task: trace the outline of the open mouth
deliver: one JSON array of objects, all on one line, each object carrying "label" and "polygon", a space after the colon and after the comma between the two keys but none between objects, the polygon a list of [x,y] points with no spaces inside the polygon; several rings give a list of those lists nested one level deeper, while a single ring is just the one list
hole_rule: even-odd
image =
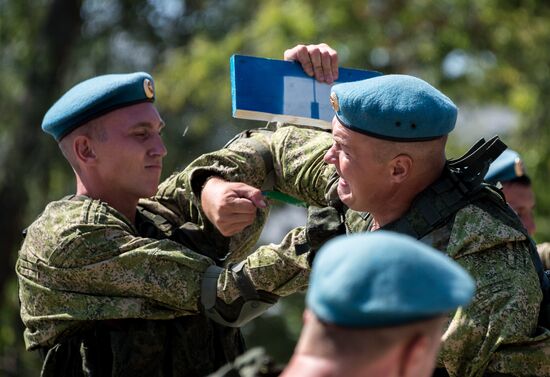
[{"label": "open mouth", "polygon": [[348,188],[346,187],[348,187],[348,183],[347,182],[344,178],[340,177],[338,183],[340,186]]}]

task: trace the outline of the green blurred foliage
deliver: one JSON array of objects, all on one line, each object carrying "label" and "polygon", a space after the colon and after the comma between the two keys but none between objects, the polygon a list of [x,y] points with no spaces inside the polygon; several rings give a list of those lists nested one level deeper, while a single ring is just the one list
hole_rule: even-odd
[{"label": "green blurred foliage", "polygon": [[[463,108],[497,106],[512,110],[517,116],[519,127],[515,132],[503,132],[504,141],[522,153],[537,190],[537,241],[550,239],[550,196],[545,189],[549,184],[550,154],[549,139],[550,58],[550,3],[542,0],[409,0],[315,0],[206,0],[33,0],[0,0],[0,206],[0,240],[5,268],[0,271],[0,376],[36,376],[37,359],[31,354],[24,352],[17,312],[17,295],[13,272],[13,263],[21,237],[17,235],[41,210],[46,202],[70,193],[73,189],[72,173],[51,139],[38,131],[41,117],[57,97],[75,82],[96,74],[140,70],[150,71],[156,78],[158,106],[167,124],[166,140],[169,151],[164,175],[184,166],[197,154],[222,146],[236,131],[259,124],[230,118],[229,56],[234,53],[281,58],[284,50],[298,43],[328,42],[339,51],[341,65],[417,75],[437,86]],[[250,344],[279,344],[271,350],[281,361],[289,355],[300,328],[303,296],[283,300],[278,313],[257,321],[246,329]],[[451,135],[448,155],[456,157],[468,148],[461,139]],[[492,117],[467,125],[482,131],[491,125]],[[268,323],[267,330],[261,328],[261,323]]]}]

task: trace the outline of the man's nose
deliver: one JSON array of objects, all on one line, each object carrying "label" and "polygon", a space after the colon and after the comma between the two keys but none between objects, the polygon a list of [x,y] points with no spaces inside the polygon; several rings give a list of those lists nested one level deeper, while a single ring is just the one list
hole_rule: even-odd
[{"label": "man's nose", "polygon": [[324,161],[329,164],[335,164],[336,160],[336,155],[334,151],[334,146],[331,146],[324,156]]},{"label": "man's nose", "polygon": [[150,156],[157,156],[162,157],[166,156],[167,152],[167,150],[162,139],[160,135],[156,135],[154,138],[153,143],[149,152]]}]

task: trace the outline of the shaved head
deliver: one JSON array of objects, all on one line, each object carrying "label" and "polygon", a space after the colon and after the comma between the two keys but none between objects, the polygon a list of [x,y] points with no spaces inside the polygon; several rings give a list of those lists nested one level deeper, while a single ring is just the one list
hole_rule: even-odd
[{"label": "shaved head", "polygon": [[[409,339],[419,336],[427,337],[435,342],[439,342],[443,332],[443,327],[446,322],[446,317],[438,317],[406,325],[390,327],[363,329],[342,327],[322,322],[312,313],[308,311],[306,322],[301,339],[301,347],[307,348],[309,353],[320,353],[320,356],[341,358],[353,360],[373,361],[385,354],[392,348],[404,343]],[[320,347],[321,344],[329,346]]]},{"label": "shaved head", "polygon": [[445,161],[445,147],[447,139],[447,135],[433,140],[410,142],[400,142],[378,139],[373,139],[376,145],[375,152],[375,157],[379,163],[383,163],[387,162],[399,155],[404,154],[410,156],[415,162],[423,166],[430,167],[435,164],[439,165],[441,161]]}]

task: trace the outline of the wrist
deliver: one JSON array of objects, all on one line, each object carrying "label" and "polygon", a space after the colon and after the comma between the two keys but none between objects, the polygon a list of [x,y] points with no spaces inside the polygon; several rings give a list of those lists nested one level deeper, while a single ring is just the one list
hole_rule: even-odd
[{"label": "wrist", "polygon": [[198,196],[200,199],[204,190],[208,184],[214,184],[222,182],[227,182],[225,179],[219,176],[215,175],[211,175],[211,176],[206,177],[203,182],[198,193]]}]

